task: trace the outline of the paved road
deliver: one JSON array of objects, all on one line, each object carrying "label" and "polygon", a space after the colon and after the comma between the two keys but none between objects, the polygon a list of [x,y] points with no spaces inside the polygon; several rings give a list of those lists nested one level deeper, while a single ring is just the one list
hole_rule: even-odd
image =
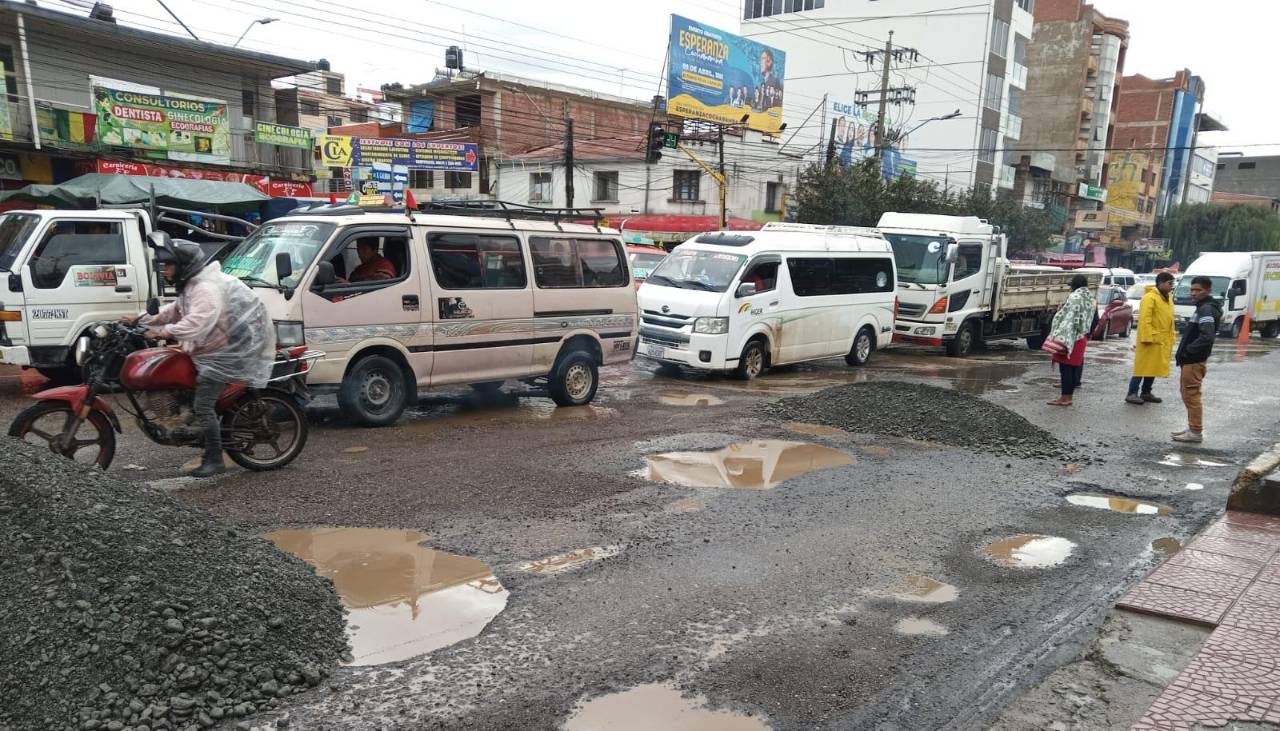
[{"label": "paved road", "polygon": [[[789,369],[749,384],[698,376],[661,377],[643,365],[608,370],[596,405],[561,411],[535,395],[485,401],[464,391],[432,395],[398,425],[382,430],[352,429],[321,407],[306,453],[293,469],[267,476],[236,472],[208,486],[184,481],[174,467],[195,453],[156,449],[131,433],[123,438],[115,471],[158,484],[238,525],[263,530],[317,525],[408,528],[429,534],[426,546],[486,561],[510,594],[505,608],[479,636],[403,663],[342,669],[330,686],[291,702],[289,710],[301,728],[598,728],[600,718],[637,720],[661,707],[698,728],[982,728],[1021,690],[1072,656],[1116,597],[1158,559],[1153,540],[1187,538],[1221,508],[1234,470],[1278,433],[1280,342],[1253,340],[1247,347],[1221,340],[1206,385],[1208,439],[1202,450],[1175,449],[1166,439],[1184,419],[1171,381],[1157,385],[1167,403],[1137,407],[1122,403],[1130,350],[1121,340],[1091,347],[1078,404],[1068,411],[1045,405],[1057,383],[1042,355],[1011,345],[994,345],[964,361],[920,349],[895,347],[859,371],[838,361]],[[951,387],[993,401],[1103,459],[1084,466],[1009,459],[940,445],[875,436],[800,434],[760,412],[764,401],[841,384],[880,379],[910,380]],[[643,481],[644,455],[705,450],[765,439],[811,442],[846,454],[853,463],[802,473],[771,490],[689,488]],[[1073,542],[1066,562],[1044,569],[1004,568],[978,554],[983,545],[1028,532]],[[1167,514],[1126,514],[1067,504],[1066,495],[1079,492],[1140,497],[1169,508]],[[595,546],[616,548],[618,554],[556,575],[522,571],[527,561]],[[893,594],[929,585],[927,578],[957,587],[953,602],[904,602]],[[7,422],[19,407],[17,378],[0,372],[0,418]],[[1226,466],[1179,465],[1196,457]],[[571,722],[576,707],[597,698]]]}]

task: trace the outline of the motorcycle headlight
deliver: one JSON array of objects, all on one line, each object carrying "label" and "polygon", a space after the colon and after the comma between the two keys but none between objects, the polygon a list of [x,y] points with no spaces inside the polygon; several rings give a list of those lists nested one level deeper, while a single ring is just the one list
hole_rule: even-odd
[{"label": "motorcycle headlight", "polygon": [[106,338],[109,333],[107,326],[102,324],[99,324],[92,328],[91,333],[96,338]]},{"label": "motorcycle headlight", "polygon": [[729,320],[727,317],[702,317],[696,319],[694,325],[694,332],[702,334],[722,334],[727,333]]},{"label": "motorcycle headlight", "polygon": [[305,345],[305,336],[303,323],[299,321],[275,321],[277,347],[295,347]]},{"label": "motorcycle headlight", "polygon": [[83,336],[77,339],[75,350],[75,361],[78,366],[83,366],[87,360],[90,347],[90,337]]}]

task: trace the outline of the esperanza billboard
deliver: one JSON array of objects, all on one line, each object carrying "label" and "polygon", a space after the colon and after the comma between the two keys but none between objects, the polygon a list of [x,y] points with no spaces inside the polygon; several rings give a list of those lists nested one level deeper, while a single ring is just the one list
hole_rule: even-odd
[{"label": "esperanza billboard", "polygon": [[176,159],[230,159],[230,129],[226,102],[216,100],[129,91],[94,85],[93,94],[97,116],[96,133],[97,141],[105,145],[163,152]]},{"label": "esperanza billboard", "polygon": [[672,14],[671,23],[667,110],[669,114],[726,125],[737,124],[747,115],[749,128],[776,135],[783,122],[783,81],[785,77],[785,55],[782,51],[686,18]]},{"label": "esperanza billboard", "polygon": [[371,167],[376,163],[418,169],[465,171],[477,171],[479,158],[478,145],[470,143],[440,142],[407,138],[378,138],[329,135],[320,135],[319,142],[323,166],[332,167]]}]

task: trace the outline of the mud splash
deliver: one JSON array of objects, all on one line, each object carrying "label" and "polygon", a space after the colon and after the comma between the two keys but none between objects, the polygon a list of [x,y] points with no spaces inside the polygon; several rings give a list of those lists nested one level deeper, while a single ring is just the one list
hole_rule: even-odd
[{"label": "mud splash", "polygon": [[619,554],[622,549],[618,546],[597,546],[578,550],[524,563],[518,566],[519,570],[524,572],[547,575],[557,574],[572,570],[591,562],[613,557]]},{"label": "mud splash", "polygon": [[647,480],[692,487],[762,490],[772,489],[787,480],[815,471],[853,464],[855,459],[845,453],[815,444],[777,440],[759,440],[735,444],[713,452],[674,452],[644,457],[648,465],[634,474]]},{"label": "mud splash", "polygon": [[1048,568],[1060,565],[1070,557],[1076,548],[1076,544],[1064,538],[1037,534],[1020,534],[1011,537],[991,542],[978,551],[981,556],[998,565],[1011,568]]},{"label": "mud splash", "polygon": [[487,565],[477,560],[424,548],[418,544],[428,536],[413,530],[353,528],[316,528],[277,531],[263,535],[278,547],[314,565],[318,573],[332,579],[348,612],[348,634],[353,649],[351,665],[363,666],[393,662],[428,653],[478,635],[506,606],[508,594]]},{"label": "mud splash", "polygon": [[1123,513],[1147,515],[1168,515],[1171,511],[1169,507],[1161,504],[1123,497],[1079,493],[1070,495],[1066,498],[1067,502],[1073,505]]},{"label": "mud splash", "polygon": [[724,711],[718,711],[705,708],[705,697],[684,698],[678,689],[670,685],[654,683],[638,686],[625,691],[597,697],[580,704],[563,726],[563,731],[716,731],[769,731],[769,726],[760,718]]},{"label": "mud splash", "polygon": [[931,637],[944,636],[949,633],[946,627],[926,618],[909,617],[900,620],[895,624],[894,631],[898,634],[910,636],[927,636]]},{"label": "mud splash", "polygon": [[723,405],[726,401],[714,395],[703,393],[663,393],[658,396],[659,403],[670,406],[699,407],[706,407]]},{"label": "mud splash", "polygon": [[915,575],[907,578],[905,588],[901,588],[893,593],[892,597],[898,601],[934,604],[948,603],[953,601],[959,596],[959,589],[953,585],[941,582],[927,576]]}]

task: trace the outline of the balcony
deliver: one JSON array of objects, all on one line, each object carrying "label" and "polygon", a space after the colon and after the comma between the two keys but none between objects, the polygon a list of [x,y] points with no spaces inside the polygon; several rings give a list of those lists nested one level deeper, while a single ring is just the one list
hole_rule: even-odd
[{"label": "balcony", "polygon": [[1011,113],[1006,116],[1006,127],[1005,136],[1013,140],[1020,140],[1023,120],[1020,116]]},{"label": "balcony", "polygon": [[1008,66],[1008,80],[1011,85],[1023,90],[1027,89],[1027,84],[1028,68],[1024,65],[1013,62]]}]

